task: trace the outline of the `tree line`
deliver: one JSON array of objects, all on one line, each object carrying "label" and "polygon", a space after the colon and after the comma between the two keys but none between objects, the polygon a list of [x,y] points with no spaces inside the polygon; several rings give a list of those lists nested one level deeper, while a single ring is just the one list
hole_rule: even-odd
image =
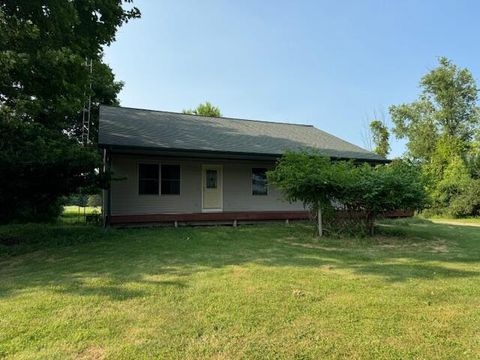
[{"label": "tree line", "polygon": [[450,216],[480,216],[480,109],[478,105],[478,88],[472,74],[468,69],[460,68],[447,58],[441,56],[438,66],[421,78],[420,82],[421,94],[415,102],[390,106],[389,111],[394,126],[390,130],[383,122],[376,120],[370,124],[376,152],[383,156],[388,156],[390,132],[399,139],[406,139],[407,150],[403,158],[419,166],[425,180],[425,185],[429,200],[425,211],[427,215],[439,214]]}]

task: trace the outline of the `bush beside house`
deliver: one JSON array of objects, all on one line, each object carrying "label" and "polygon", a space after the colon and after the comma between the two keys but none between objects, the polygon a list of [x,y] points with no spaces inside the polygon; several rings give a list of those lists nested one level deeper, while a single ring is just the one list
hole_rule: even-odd
[{"label": "bush beside house", "polygon": [[[337,231],[346,232],[351,231],[352,225],[356,227],[355,232],[360,231],[364,233],[373,234],[375,221],[383,212],[408,209],[413,210],[421,209],[427,201],[423,181],[420,173],[415,166],[404,161],[398,160],[388,164],[374,166],[366,163],[358,165],[350,161],[332,161],[315,152],[304,152],[298,153],[288,152],[280,159],[276,168],[268,173],[269,182],[278,187],[289,201],[301,201],[311,209],[314,213],[318,213],[319,232],[321,236],[324,224],[329,232]],[[350,221],[341,223],[334,214],[339,211],[345,211],[357,215],[348,217]]]}]

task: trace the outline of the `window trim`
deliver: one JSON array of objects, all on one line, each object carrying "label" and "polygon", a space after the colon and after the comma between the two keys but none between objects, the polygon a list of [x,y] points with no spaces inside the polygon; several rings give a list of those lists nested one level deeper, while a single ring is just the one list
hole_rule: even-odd
[{"label": "window trim", "polygon": [[[138,161],[137,164],[137,175],[136,180],[137,184],[137,192],[138,196],[160,196],[161,191],[160,186],[161,188],[161,181],[160,170],[161,168],[159,163],[158,162],[146,161]],[[154,165],[158,166],[158,176],[159,174],[158,181],[158,192],[155,194],[144,194],[140,193],[140,165]]]},{"label": "window trim", "polygon": [[266,167],[252,167],[250,173],[250,195],[253,196],[268,196],[270,192],[270,191],[267,179],[265,174],[265,186],[266,190],[265,194],[254,194],[253,189],[253,175],[254,169],[264,169],[265,171],[265,173],[270,170]]},{"label": "window trim", "polygon": [[[178,163],[160,163],[159,166],[159,195],[164,196],[180,196],[182,192],[182,166]],[[161,187],[162,181],[162,166],[164,165],[169,166],[178,166],[179,170],[179,181],[178,179],[179,185],[179,190],[178,194],[164,194],[162,191],[162,185]]]}]

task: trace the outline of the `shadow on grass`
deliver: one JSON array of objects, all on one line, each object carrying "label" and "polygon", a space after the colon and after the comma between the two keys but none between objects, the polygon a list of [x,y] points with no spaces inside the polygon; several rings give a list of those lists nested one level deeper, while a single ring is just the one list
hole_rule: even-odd
[{"label": "shadow on grass", "polygon": [[[181,290],[189,286],[190,276],[197,273],[234,266],[253,264],[271,267],[284,267],[344,269],[361,276],[378,276],[389,282],[402,282],[411,279],[425,279],[478,277],[480,272],[466,269],[459,269],[457,265],[478,263],[480,252],[480,232],[475,229],[415,222],[402,224],[388,222],[381,226],[380,236],[368,239],[314,239],[312,228],[308,225],[292,225],[246,226],[238,228],[160,228],[117,230],[113,229],[107,232],[97,228],[63,227],[59,236],[55,227],[50,228],[53,245],[42,250],[22,255],[0,258],[0,297],[13,296],[24,289],[33,288],[50,288],[62,293],[84,296],[98,296],[120,301],[143,296],[170,288]],[[40,236],[49,236],[44,230]]]},{"label": "shadow on grass", "polygon": [[[61,281],[62,287],[58,289],[55,289],[55,292],[66,294],[73,294],[81,296],[88,296],[103,297],[118,301],[128,300],[134,298],[148,295],[147,291],[135,289],[127,289],[119,278],[116,285],[88,285],[80,283],[72,284],[67,280]],[[175,281],[157,281],[153,282],[147,281],[137,280],[134,282],[135,286],[148,284],[151,285],[166,287],[182,288],[186,287],[185,282]],[[37,285],[41,287],[41,284]]]}]

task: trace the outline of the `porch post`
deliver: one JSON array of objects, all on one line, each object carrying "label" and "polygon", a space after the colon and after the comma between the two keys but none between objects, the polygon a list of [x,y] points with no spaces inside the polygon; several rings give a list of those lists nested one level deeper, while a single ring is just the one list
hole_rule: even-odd
[{"label": "porch post", "polygon": [[[103,220],[103,224],[104,228],[110,226],[111,220],[111,185],[109,182],[108,188],[103,190],[102,213]],[[103,152],[103,168],[104,174],[111,171],[111,153],[104,149]]]}]

